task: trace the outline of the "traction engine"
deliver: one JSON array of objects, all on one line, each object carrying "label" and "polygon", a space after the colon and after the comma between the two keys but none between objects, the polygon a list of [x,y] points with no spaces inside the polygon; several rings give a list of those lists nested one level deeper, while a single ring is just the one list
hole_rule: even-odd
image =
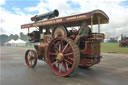
[{"label": "traction engine", "polygon": [[[109,22],[109,19],[107,15],[101,10],[95,10],[90,12],[78,14],[70,16],[55,18],[53,17],[57,17],[59,14],[58,10],[54,10],[54,11],[32,17],[31,20],[34,21],[33,23],[21,25],[21,29],[28,28],[28,39],[32,44],[33,42],[35,50],[31,49],[27,50],[25,54],[25,61],[27,65],[31,68],[35,67],[37,60],[42,60],[49,64],[50,69],[56,74],[60,76],[67,76],[73,73],[78,67],[83,68],[88,68],[100,62],[102,57],[100,53],[101,53],[100,48],[100,44],[101,42],[104,38],[104,34],[102,33],[100,33],[100,24],[105,24]],[[78,39],[77,44],[75,41],[77,36],[79,35],[80,27],[83,22],[86,22],[88,26],[90,31],[88,33],[86,37],[80,37],[80,39]],[[94,33],[93,30],[93,25],[97,25],[98,31],[99,32]],[[30,28],[32,27],[36,27],[38,30],[30,33]]]}]

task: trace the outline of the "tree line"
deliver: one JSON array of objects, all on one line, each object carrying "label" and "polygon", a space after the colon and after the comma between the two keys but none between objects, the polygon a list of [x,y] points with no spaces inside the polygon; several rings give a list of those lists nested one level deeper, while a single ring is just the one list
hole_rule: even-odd
[{"label": "tree line", "polygon": [[22,32],[21,31],[19,36],[16,34],[9,34],[11,35],[1,34],[0,37],[0,44],[3,45],[5,45],[3,44],[13,39],[14,40],[20,39],[26,41],[27,41],[27,35],[26,35]]}]

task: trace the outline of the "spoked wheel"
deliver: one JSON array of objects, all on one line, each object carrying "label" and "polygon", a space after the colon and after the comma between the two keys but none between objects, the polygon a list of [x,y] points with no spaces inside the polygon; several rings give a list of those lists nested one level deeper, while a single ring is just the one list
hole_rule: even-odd
[{"label": "spoked wheel", "polygon": [[25,61],[27,65],[31,68],[35,67],[36,63],[37,65],[37,61],[36,52],[33,50],[27,50],[25,54]]},{"label": "spoked wheel", "polygon": [[67,76],[73,73],[76,68],[78,67],[80,60],[80,54],[78,46],[70,39],[62,37],[58,37],[58,38],[53,39],[49,45],[48,49],[47,53],[48,51],[48,62],[50,67],[53,72],[60,76]]}]

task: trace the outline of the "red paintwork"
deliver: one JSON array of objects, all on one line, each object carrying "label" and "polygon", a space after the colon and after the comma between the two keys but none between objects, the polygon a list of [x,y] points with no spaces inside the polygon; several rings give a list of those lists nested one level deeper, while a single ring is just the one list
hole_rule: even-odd
[{"label": "red paintwork", "polygon": [[[98,41],[89,41],[85,42],[86,49],[82,50],[81,49],[81,53],[87,53],[86,57],[90,57],[91,58],[91,57],[100,56],[100,41],[96,40]],[[81,58],[86,56],[81,56],[80,62],[80,66],[91,66],[100,62],[100,58],[98,59],[93,60],[95,59],[87,59],[85,58],[86,59]],[[94,49],[94,50],[93,51],[93,49]],[[91,63],[88,63],[89,62]]]}]

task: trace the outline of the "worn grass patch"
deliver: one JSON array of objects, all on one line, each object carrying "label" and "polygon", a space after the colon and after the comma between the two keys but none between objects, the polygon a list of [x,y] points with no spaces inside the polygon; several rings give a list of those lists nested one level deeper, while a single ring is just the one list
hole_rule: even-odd
[{"label": "worn grass patch", "polygon": [[101,52],[108,53],[123,53],[128,54],[128,47],[119,47],[119,43],[101,43]]}]

